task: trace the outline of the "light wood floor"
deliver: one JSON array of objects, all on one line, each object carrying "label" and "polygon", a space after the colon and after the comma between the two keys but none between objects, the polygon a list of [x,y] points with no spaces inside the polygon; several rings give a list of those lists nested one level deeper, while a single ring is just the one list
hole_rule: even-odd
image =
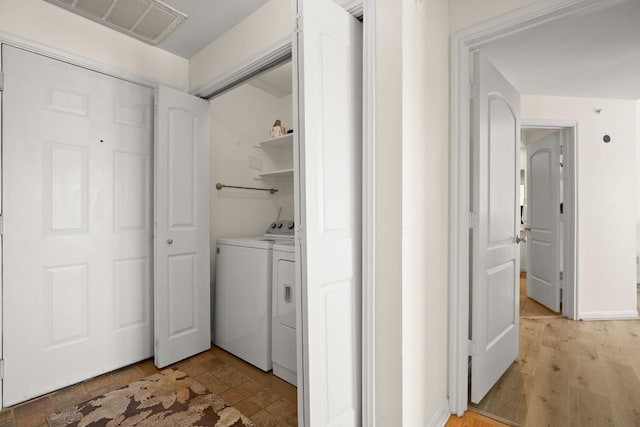
[{"label": "light wood floor", "polygon": [[454,415],[450,417],[445,426],[446,427],[509,427],[509,425],[488,417],[482,415],[472,411],[466,411],[461,418]]},{"label": "light wood floor", "polygon": [[520,318],[556,317],[561,315],[554,312],[527,296],[526,285],[527,282],[526,277],[521,275],[520,282]]},{"label": "light wood floor", "polygon": [[531,318],[520,318],[520,355],[489,393],[475,408],[522,426],[640,426],[640,320],[600,321],[573,321],[560,317]]}]

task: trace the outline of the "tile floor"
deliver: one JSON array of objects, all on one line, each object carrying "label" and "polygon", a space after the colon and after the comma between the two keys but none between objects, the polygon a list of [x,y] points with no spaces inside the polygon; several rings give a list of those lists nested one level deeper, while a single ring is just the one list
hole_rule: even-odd
[{"label": "tile floor", "polygon": [[[262,427],[284,427],[297,425],[297,392],[296,388],[269,373],[264,372],[216,347],[212,347],[210,350],[170,366],[181,370],[204,385],[212,392],[217,394]],[[157,372],[152,360],[147,360],[121,369],[5,410],[0,413],[0,427],[23,427],[47,426],[46,416],[62,409],[123,386]]]}]

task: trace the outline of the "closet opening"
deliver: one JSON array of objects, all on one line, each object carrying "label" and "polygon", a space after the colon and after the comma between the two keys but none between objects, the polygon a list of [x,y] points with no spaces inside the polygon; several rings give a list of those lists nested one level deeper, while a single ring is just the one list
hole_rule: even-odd
[{"label": "closet opening", "polygon": [[265,372],[269,372],[295,387],[297,382],[296,325],[297,287],[295,277],[294,169],[293,154],[294,143],[292,66],[290,61],[272,67],[221,92],[210,98],[211,146],[211,203],[212,289],[212,342],[218,347]]}]

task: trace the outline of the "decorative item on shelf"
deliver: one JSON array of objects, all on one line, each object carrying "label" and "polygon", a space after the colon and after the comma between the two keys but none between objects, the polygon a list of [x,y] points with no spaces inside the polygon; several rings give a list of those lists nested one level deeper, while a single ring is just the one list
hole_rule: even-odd
[{"label": "decorative item on shelf", "polygon": [[287,129],[282,126],[281,122],[278,118],[271,129],[270,133],[271,137],[278,137],[283,136],[287,134]]}]

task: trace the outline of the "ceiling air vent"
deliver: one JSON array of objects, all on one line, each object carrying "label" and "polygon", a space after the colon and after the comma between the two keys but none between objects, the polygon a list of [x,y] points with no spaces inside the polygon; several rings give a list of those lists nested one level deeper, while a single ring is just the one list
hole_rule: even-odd
[{"label": "ceiling air vent", "polygon": [[181,23],[186,19],[187,15],[158,0],[44,0],[48,2],[66,9],[143,41],[153,45],[159,44]]}]

